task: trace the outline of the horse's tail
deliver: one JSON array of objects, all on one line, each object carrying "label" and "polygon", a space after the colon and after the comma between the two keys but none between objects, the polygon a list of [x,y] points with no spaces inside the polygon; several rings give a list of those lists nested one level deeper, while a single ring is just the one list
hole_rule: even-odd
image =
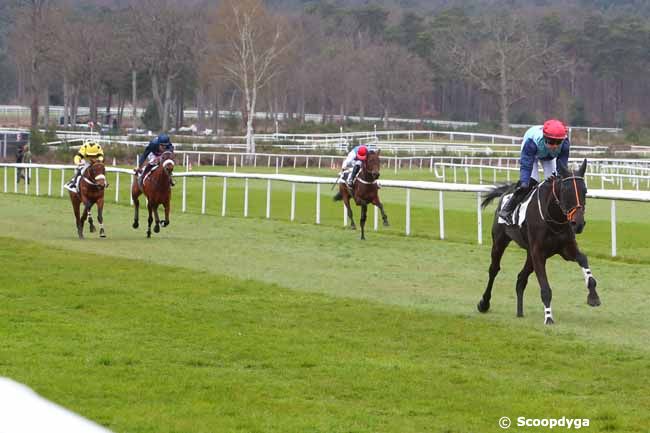
[{"label": "horse's tail", "polygon": [[499,185],[494,188],[488,192],[486,197],[482,200],[481,207],[483,209],[488,205],[496,198],[501,197],[501,196],[514,190],[516,183],[505,184]]},{"label": "horse's tail", "polygon": [[342,194],[340,190],[333,196],[333,201],[339,201],[343,199]]}]

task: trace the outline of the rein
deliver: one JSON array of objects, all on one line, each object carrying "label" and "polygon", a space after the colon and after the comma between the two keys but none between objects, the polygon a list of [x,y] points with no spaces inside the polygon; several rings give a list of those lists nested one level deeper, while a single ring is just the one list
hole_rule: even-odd
[{"label": "rein", "polygon": [[[96,176],[95,177],[93,168],[94,164],[88,167],[88,169],[83,173],[85,174],[81,177],[85,182],[91,186],[95,187],[98,189],[103,189],[108,185],[102,186],[97,183],[98,180],[102,180],[106,181],[106,178],[104,174],[101,174]],[[86,173],[90,175],[91,177],[86,176]]]},{"label": "rein", "polygon": [[[543,213],[539,195],[539,191],[541,187],[537,189],[537,196],[538,206],[542,220],[546,222],[548,221],[560,225],[567,224],[573,220],[577,211],[585,207],[580,201],[580,200],[577,188],[577,180],[584,180],[584,178],[579,176],[573,176],[561,179],[554,179],[551,184],[554,202],[558,207],[566,220],[562,222],[554,220],[551,216],[547,206],[546,212],[549,218],[545,218]],[[555,186],[558,181],[560,182],[569,181],[570,179],[573,183],[576,200],[576,205],[572,208],[566,211],[562,205],[557,194]]]}]

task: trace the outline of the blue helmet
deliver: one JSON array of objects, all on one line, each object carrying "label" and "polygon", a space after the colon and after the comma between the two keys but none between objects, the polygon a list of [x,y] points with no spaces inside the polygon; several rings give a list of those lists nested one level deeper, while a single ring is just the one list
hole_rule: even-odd
[{"label": "blue helmet", "polygon": [[159,139],[160,138],[156,137],[152,140],[151,139],[151,143],[157,146],[159,143]]},{"label": "blue helmet", "polygon": [[158,143],[159,144],[167,145],[170,144],[170,139],[168,135],[163,133],[157,137]]}]

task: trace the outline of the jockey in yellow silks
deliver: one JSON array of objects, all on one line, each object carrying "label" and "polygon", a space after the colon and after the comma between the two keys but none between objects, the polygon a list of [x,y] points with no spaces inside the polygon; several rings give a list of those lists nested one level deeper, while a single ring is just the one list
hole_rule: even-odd
[{"label": "jockey in yellow silks", "polygon": [[86,140],[79,149],[78,152],[74,157],[74,162],[77,166],[74,177],[64,186],[68,191],[77,192],[77,179],[85,170],[89,166],[96,161],[103,162],[104,158],[104,153],[100,144],[93,140]]}]

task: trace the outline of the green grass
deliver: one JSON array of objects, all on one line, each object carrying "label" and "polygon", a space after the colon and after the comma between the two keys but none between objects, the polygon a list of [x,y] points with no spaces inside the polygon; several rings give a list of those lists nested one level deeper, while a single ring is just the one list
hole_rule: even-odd
[{"label": "green grass", "polygon": [[468,311],[463,314],[438,313],[371,302],[291,291],[274,285],[188,269],[52,247],[36,242],[2,238],[0,252],[0,298],[0,336],[4,344],[0,357],[0,373],[30,385],[41,394],[118,432],[351,432],[496,431],[499,417],[590,418],[592,431],[644,432],[650,420],[647,410],[650,379],[647,352],[591,342],[561,330],[532,326],[526,321],[501,323]]},{"label": "green grass", "polygon": [[[525,255],[513,246],[506,252],[495,286],[491,313],[482,316],[474,310],[486,282],[490,245],[486,229],[484,245],[476,245],[475,195],[445,194],[448,241],[437,241],[436,194],[412,192],[414,237],[403,237],[403,191],[382,189],[393,227],[369,233],[366,243],[341,226],[341,209],[323,189],[323,226],[314,226],[315,186],[299,187],[297,222],[288,223],[290,185],[274,182],[272,220],[263,219],[266,184],[251,182],[251,218],[241,218],[242,191],[229,181],[228,217],[221,218],[221,182],[208,182],[209,215],[200,215],[200,181],[189,183],[189,213],[180,213],[179,189],[174,192],[171,226],[147,241],[143,229],[131,230],[132,208],[108,202],[104,216],[109,239],[77,240],[68,200],[0,193],[0,373],[30,385],[43,395],[119,432],[307,431],[450,432],[498,431],[497,420],[502,416],[591,418],[591,431],[646,432],[648,423],[650,304],[647,297],[648,229],[645,204],[618,202],[620,260],[608,259],[608,202],[589,201],[589,224],[579,240],[594,272],[603,304],[597,309],[586,306],[586,289],[578,266],[553,257],[548,264],[556,326],[544,327],[538,284],[532,276],[526,294],[524,319],[515,318],[514,282]],[[484,227],[490,224],[490,210],[484,214]]]}]

